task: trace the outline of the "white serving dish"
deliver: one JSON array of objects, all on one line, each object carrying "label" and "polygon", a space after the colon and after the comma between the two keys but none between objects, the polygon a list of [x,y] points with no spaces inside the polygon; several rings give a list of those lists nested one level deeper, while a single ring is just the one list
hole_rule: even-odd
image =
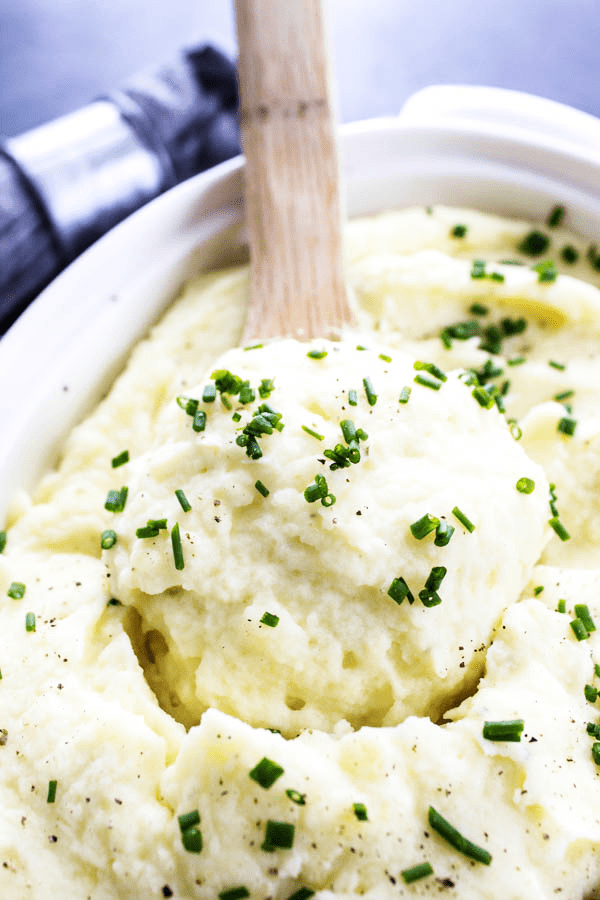
[{"label": "white serving dish", "polygon": [[[185,281],[203,269],[218,267],[244,255],[243,160],[240,156],[178,186],[138,211],[86,251],[38,297],[0,341],[0,420],[4,425],[0,451],[0,527],[14,491],[30,487],[44,470],[55,462],[62,438],[100,396],[123,363],[129,349],[170,302]],[[568,107],[514,92],[485,88],[444,87],[427,89],[411,98],[399,116],[362,122],[342,127],[340,142],[343,187],[348,217],[416,204],[470,206],[505,215],[541,221],[555,202],[568,206],[570,227],[591,241],[600,238],[600,121]]]}]

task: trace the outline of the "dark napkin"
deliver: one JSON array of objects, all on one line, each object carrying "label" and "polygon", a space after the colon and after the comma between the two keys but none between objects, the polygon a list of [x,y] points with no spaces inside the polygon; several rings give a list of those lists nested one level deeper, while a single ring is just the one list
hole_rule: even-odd
[{"label": "dark napkin", "polygon": [[185,51],[157,71],[138,73],[125,87],[74,112],[7,141],[0,148],[0,334],[5,331],[38,293],[71,261],[118,222],[168,188],[240,152],[237,118],[238,97],[235,65],[214,47],[207,45]]}]

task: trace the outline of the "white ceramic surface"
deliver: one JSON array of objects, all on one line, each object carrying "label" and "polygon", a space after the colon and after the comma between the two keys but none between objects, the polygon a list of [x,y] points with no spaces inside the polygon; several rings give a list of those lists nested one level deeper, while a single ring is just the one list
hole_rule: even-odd
[{"label": "white ceramic surface", "polygon": [[[213,268],[240,257],[244,251],[243,201],[243,160],[238,157],[180,185],[131,216],[81,256],[43,292],[0,341],[0,420],[4,424],[0,450],[0,527],[12,494],[31,485],[56,460],[63,436],[98,398],[122,365],[129,349],[174,297],[185,280],[203,269]],[[411,205],[439,203],[473,207],[506,215],[543,221],[553,203],[565,203],[573,229],[591,241],[600,238],[600,122],[573,110],[523,95],[486,89],[475,98],[466,88],[414,96],[401,116],[352,124],[341,129],[341,161],[346,210],[348,217]]]}]

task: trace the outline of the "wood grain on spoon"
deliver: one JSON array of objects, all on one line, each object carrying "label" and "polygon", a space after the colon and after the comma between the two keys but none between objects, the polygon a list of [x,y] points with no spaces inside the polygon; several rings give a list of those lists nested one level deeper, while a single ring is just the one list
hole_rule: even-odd
[{"label": "wood grain on spoon", "polygon": [[242,140],[246,161],[246,207],[251,259],[251,297],[243,340],[289,336],[307,339],[318,336],[335,337],[341,328],[352,321],[343,270],[339,178],[335,124],[329,96],[329,72],[321,0],[236,0]]}]

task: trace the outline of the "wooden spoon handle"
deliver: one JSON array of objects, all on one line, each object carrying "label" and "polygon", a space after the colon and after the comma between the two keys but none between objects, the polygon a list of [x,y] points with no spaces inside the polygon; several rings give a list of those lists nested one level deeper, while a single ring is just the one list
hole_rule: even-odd
[{"label": "wooden spoon handle", "polygon": [[338,162],[335,129],[329,96],[328,62],[320,0],[235,0],[238,37],[242,140],[246,161],[246,206],[251,258],[251,300],[243,340],[289,335],[305,339],[317,336],[334,336],[344,324],[352,320],[343,273]]}]

